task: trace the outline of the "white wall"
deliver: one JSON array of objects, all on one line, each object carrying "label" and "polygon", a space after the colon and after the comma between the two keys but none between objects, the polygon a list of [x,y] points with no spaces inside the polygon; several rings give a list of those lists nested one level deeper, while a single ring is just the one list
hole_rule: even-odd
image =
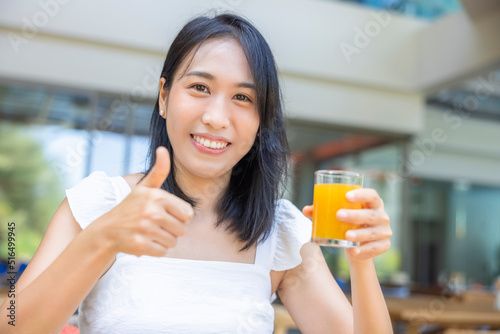
[{"label": "white wall", "polygon": [[[482,15],[471,18],[466,12],[459,12],[445,17],[422,30],[418,33],[415,41],[419,56],[416,62],[415,71],[414,88],[420,91],[433,90],[487,69],[500,63],[500,44],[497,39],[500,31],[500,9]],[[486,1],[478,0],[477,5]]]},{"label": "white wall", "polygon": [[[46,11],[39,3],[52,3],[65,2],[45,24],[38,24],[39,33],[103,44],[107,46],[117,45],[162,54],[177,32],[187,20],[199,13],[205,13],[213,9],[230,10],[243,14],[255,23],[269,41],[282,71],[301,74],[306,76],[345,81],[370,86],[375,85],[398,89],[409,88],[412,64],[415,56],[409,42],[408,37],[423,29],[427,24],[411,17],[381,14],[364,7],[330,1],[280,0],[220,0],[212,1],[200,0],[178,1],[150,0],[146,4],[130,0],[109,0],[104,2],[96,0],[32,0],[20,2],[8,0],[0,4],[0,25],[17,30],[27,25],[26,20],[37,26],[35,17]],[[352,61],[348,62],[340,48],[343,42],[356,46],[357,28],[363,30],[367,27],[380,27],[380,32],[368,40],[366,47],[360,47],[360,53],[351,57]],[[376,17],[388,26],[381,28]]]},{"label": "white wall", "polygon": [[290,117],[321,121],[353,127],[379,130],[402,134],[418,134],[423,128],[423,91],[483,68],[500,59],[500,43],[496,43],[500,22],[500,11],[470,19],[463,13],[458,12],[434,23],[342,2],[314,0],[200,0],[180,1],[151,0],[146,3],[130,0],[28,0],[24,1],[2,0],[0,6],[0,79],[22,80],[129,95],[154,97],[159,67],[171,40],[186,21],[198,14],[213,10],[238,12],[253,21],[267,39],[276,57],[281,74]]},{"label": "white wall", "polygon": [[479,185],[500,186],[500,123],[483,120],[479,120],[464,116],[451,115],[448,111],[439,111],[434,108],[426,109],[425,121],[425,129],[414,141],[410,152],[409,162],[413,175],[432,179],[449,180],[463,179]]},{"label": "white wall", "polygon": [[[135,1],[66,0],[67,4],[53,5],[63,0],[23,1],[2,1],[0,7],[0,78],[31,81],[121,94],[153,97],[156,93],[156,82],[162,60],[169,44],[179,29],[189,18],[215,7],[241,13],[254,22],[268,40],[278,62],[290,117],[406,134],[421,130],[422,99],[418,93],[409,92],[412,73],[411,66],[415,56],[408,38],[427,25],[413,18],[382,15],[377,16],[366,8],[333,2],[317,1],[282,0],[266,1],[168,1],[152,0],[146,4]],[[356,32],[357,28],[364,29],[368,25],[378,24],[382,31],[348,61],[339,47],[343,42],[355,45],[362,33]],[[388,25],[384,27],[377,22],[377,17]],[[51,3],[53,7],[42,4]]]},{"label": "white wall", "polygon": [[423,127],[422,107],[424,103],[422,95],[417,93],[409,93],[358,86],[339,82],[313,80],[294,76],[285,73],[281,76],[287,111],[287,117],[299,120],[311,121],[383,131],[398,133],[418,133]]}]

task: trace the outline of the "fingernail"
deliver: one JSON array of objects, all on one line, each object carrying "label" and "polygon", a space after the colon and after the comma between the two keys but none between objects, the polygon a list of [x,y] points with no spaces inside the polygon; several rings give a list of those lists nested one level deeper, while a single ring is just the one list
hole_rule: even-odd
[{"label": "fingernail", "polygon": [[353,251],[355,255],[359,255],[360,254],[360,250],[357,248],[355,249],[353,250],[355,251]]},{"label": "fingernail", "polygon": [[337,212],[337,216],[339,219],[343,219],[347,218],[348,215],[346,211],[344,210],[340,210]]},{"label": "fingernail", "polygon": [[354,200],[355,196],[353,193],[349,192],[346,194],[346,198],[349,200]]},{"label": "fingernail", "polygon": [[349,239],[354,239],[356,237],[356,233],[351,231],[349,231],[346,233],[346,237]]}]

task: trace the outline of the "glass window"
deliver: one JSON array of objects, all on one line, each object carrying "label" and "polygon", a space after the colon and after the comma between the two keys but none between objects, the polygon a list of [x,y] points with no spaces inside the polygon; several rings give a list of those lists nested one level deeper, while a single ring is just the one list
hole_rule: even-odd
[{"label": "glass window", "polygon": [[149,130],[151,117],[154,107],[153,101],[149,103],[137,103],[134,110],[134,135],[131,139],[130,143],[131,147],[130,158],[130,173],[137,173],[146,171],[147,167],[147,156],[150,142],[149,139]]},{"label": "glass window", "polygon": [[152,101],[137,103],[115,96],[91,92],[75,91],[63,88],[9,82],[0,86],[0,217],[3,221],[14,220],[23,236],[20,240],[19,251],[21,258],[29,259],[33,255],[54,212],[65,196],[64,190],[73,186],[94,171],[103,171],[112,176],[144,172],[149,144],[149,126],[153,105]]},{"label": "glass window", "polygon": [[500,204],[500,188],[475,185],[462,181],[448,182],[413,179],[411,187],[411,224],[413,228],[414,268],[416,281],[422,285],[430,286],[437,283],[439,276],[449,277],[454,273],[459,273],[466,279],[466,283],[474,283],[491,284],[494,277],[500,274]]},{"label": "glass window", "polygon": [[131,143],[131,152],[130,169],[129,173],[132,174],[146,172],[146,164],[147,160],[146,160],[149,147],[149,137],[141,136],[133,136]]},{"label": "glass window", "polygon": [[126,142],[123,134],[101,131],[94,131],[92,135],[93,141],[91,156],[91,164],[90,173],[97,171],[103,171],[110,176],[116,176],[128,173],[124,170],[125,160],[125,146]]},{"label": "glass window", "polygon": [[90,100],[87,95],[54,88],[12,83],[0,86],[0,212],[0,220],[16,223],[16,233],[20,236],[16,245],[18,258],[20,262],[29,260],[33,255],[54,212],[65,196],[64,190],[79,181],[84,175],[86,160],[88,152],[87,141],[88,116],[90,112]]},{"label": "glass window", "polygon": [[462,9],[462,6],[459,0],[414,0],[410,1],[392,0],[337,0],[339,1],[355,3],[381,9],[385,9],[424,19],[435,19],[444,15],[455,12]]},{"label": "glass window", "polygon": [[[384,202],[385,208],[391,219],[391,226],[393,230],[392,245],[391,250],[387,253],[377,257],[377,271],[382,281],[389,281],[391,276],[401,269],[401,261],[402,253],[400,247],[402,230],[404,197],[403,192],[404,182],[398,182],[403,178],[397,175],[401,167],[403,152],[407,140],[382,135],[368,134],[358,130],[348,130],[320,125],[306,124],[290,120],[288,125],[287,132],[289,138],[291,150],[294,156],[294,180],[291,199],[300,209],[305,205],[311,204],[313,200],[314,178],[314,171],[321,169],[335,169],[356,171],[365,174],[364,186],[376,189]],[[343,252],[325,246],[322,250],[329,265],[336,277],[346,279],[349,274],[347,263]]]}]

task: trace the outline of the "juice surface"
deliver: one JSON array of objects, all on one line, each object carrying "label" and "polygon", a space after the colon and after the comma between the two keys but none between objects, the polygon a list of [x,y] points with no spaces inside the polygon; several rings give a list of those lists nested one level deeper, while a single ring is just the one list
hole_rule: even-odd
[{"label": "juice surface", "polygon": [[348,191],[361,188],[363,186],[344,184],[317,184],[314,186],[313,215],[313,226],[312,237],[315,238],[341,239],[345,240],[345,233],[349,230],[359,228],[356,224],[345,223],[340,221],[336,218],[336,214],[339,209],[362,209],[362,203],[351,203],[346,200],[345,195]]}]

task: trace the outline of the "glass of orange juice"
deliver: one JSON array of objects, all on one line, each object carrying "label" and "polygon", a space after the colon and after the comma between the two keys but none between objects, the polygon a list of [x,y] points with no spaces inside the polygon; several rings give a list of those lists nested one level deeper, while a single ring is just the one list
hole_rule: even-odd
[{"label": "glass of orange juice", "polygon": [[363,175],[354,172],[334,170],[317,170],[315,174],[313,210],[313,229],[311,242],[324,246],[337,247],[354,247],[359,246],[359,242],[353,242],[345,239],[345,233],[349,230],[358,228],[358,225],[339,221],[336,217],[338,209],[361,209],[363,204],[348,202],[345,197],[346,193],[355,189],[362,188],[363,180]]}]

